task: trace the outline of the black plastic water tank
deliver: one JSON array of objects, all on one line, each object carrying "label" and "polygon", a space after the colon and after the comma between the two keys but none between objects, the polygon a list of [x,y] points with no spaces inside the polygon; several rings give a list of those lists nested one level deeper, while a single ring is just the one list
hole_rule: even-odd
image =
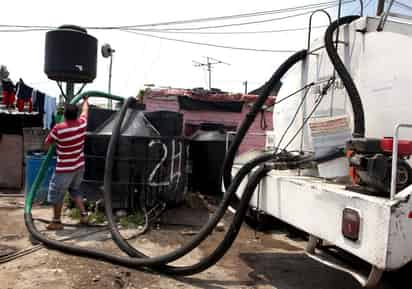
[{"label": "black plastic water tank", "polygon": [[[180,136],[164,136],[157,133],[162,130],[152,124],[141,110],[130,108],[126,113],[122,126],[121,133],[114,158],[113,179],[113,208],[121,208],[133,208],[135,200],[144,201],[147,207],[151,207],[153,203],[160,200],[172,205],[180,203],[184,198],[187,186],[187,160],[188,142]],[[117,118],[116,113],[110,117],[93,132],[88,132],[85,141],[85,158],[86,162],[84,180],[89,184],[93,183],[95,187],[101,186],[104,179],[105,158],[113,124]]]},{"label": "black plastic water tank", "polygon": [[70,25],[63,25],[57,29],[46,32],[45,59],[45,63],[44,70],[49,79],[57,81],[68,81],[78,83],[86,83],[91,82],[96,78],[97,60],[97,44],[98,42],[96,38],[87,33],[86,29],[78,26]]},{"label": "black plastic water tank", "polygon": [[183,128],[183,115],[180,113],[172,111],[154,111],[150,112],[146,112],[145,115],[149,121],[149,122],[153,124],[162,136],[181,136]]},{"label": "black plastic water tank", "polygon": [[222,181],[221,171],[226,152],[226,144],[227,136],[223,125],[214,123],[203,123],[200,128],[192,135],[190,145],[190,153],[189,153],[192,163],[192,173],[190,181],[194,189],[204,194],[221,194],[221,179]]},{"label": "black plastic water tank", "polygon": [[103,123],[108,119],[114,114],[117,112],[114,110],[107,109],[103,109],[98,107],[91,106],[89,109],[87,121],[87,128],[86,130],[90,132],[94,131]]}]

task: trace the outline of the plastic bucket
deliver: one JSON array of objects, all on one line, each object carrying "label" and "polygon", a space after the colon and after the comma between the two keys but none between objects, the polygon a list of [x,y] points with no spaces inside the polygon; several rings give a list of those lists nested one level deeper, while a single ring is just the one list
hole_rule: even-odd
[{"label": "plastic bucket", "polygon": [[[46,154],[42,152],[28,152],[25,158],[26,167],[25,176],[25,192],[27,195],[37,175],[40,168],[42,162],[45,158]],[[50,181],[55,169],[56,163],[56,159],[57,158],[53,157],[50,162],[43,181],[37,192],[35,199],[34,197],[34,202],[38,202],[43,203],[47,201],[48,190]]]}]

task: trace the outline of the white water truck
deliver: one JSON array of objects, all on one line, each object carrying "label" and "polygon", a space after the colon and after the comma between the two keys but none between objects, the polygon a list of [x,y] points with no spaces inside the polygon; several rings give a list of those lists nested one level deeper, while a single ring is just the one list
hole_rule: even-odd
[{"label": "white water truck", "polygon": [[[320,262],[349,273],[365,287],[372,287],[378,284],[383,272],[400,269],[412,260],[412,173],[409,158],[412,153],[412,115],[410,111],[412,84],[412,24],[401,18],[388,18],[391,2],[387,11],[382,17],[343,17],[329,27],[324,38],[316,40],[309,44],[307,56],[285,77],[274,108],[274,130],[268,134],[266,153],[271,152],[284,156],[284,163],[271,170],[261,182],[260,190],[255,192],[250,204],[255,209],[275,217],[309,234],[309,241],[306,249],[307,255]],[[354,269],[350,264],[332,256],[327,248],[332,247],[357,257],[370,264],[370,271],[366,273]],[[237,171],[248,157],[244,155],[235,160],[233,172]],[[308,156],[312,163],[299,160],[293,164],[293,157],[303,159]],[[236,195],[240,197],[245,185],[241,185]]]}]

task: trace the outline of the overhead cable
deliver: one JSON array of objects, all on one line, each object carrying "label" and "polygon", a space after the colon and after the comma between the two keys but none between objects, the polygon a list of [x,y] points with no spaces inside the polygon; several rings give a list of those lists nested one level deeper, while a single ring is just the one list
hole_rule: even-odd
[{"label": "overhead cable", "polygon": [[122,31],[134,34],[141,36],[154,38],[171,41],[184,43],[196,45],[207,46],[221,48],[236,50],[250,51],[259,52],[282,53],[292,53],[298,51],[296,50],[283,50],[261,49],[255,48],[237,47],[224,45],[208,43],[202,42],[192,41],[180,39],[165,37],[151,34],[138,32],[136,31],[125,29],[120,30]]},{"label": "overhead cable", "polygon": [[[204,22],[219,21],[240,18],[253,17],[262,16],[272,14],[278,14],[283,13],[294,12],[302,10],[309,10],[316,9],[320,7],[333,5],[336,6],[340,1],[330,1],[328,2],[318,3],[307,5],[286,8],[273,10],[262,11],[249,13],[229,15],[223,16],[192,19],[162,22],[146,24],[130,25],[122,26],[100,27],[88,27],[91,29],[122,29],[150,27],[158,26],[177,25]],[[349,0],[345,2],[353,2],[356,0]]]},{"label": "overhead cable", "polygon": [[[167,29],[128,29],[126,30],[141,32],[159,33],[174,34],[183,34],[206,35],[235,35],[240,34],[238,35],[253,34],[264,34],[279,33],[290,32],[307,31],[309,27],[297,27],[295,28],[290,28],[270,30],[265,30],[243,31],[175,31]],[[12,29],[4,29],[0,28],[0,33],[3,32],[38,32],[47,31],[50,29],[40,28],[34,28]],[[313,26],[312,29],[320,29],[328,27],[326,25]]]},{"label": "overhead cable", "polygon": [[[278,33],[287,32],[304,31],[308,30],[308,27],[299,27],[295,28],[289,28],[273,30],[266,30],[244,31],[180,31],[182,30],[177,31],[170,29],[127,29],[130,30],[142,32],[160,33],[183,34],[187,34],[210,35],[224,35],[247,34],[259,34]],[[318,29],[327,27],[327,25],[320,25],[312,27],[312,29]]]},{"label": "overhead cable", "polygon": [[402,2],[395,0],[395,1],[394,3],[399,7],[405,8],[409,10],[412,10],[412,6],[410,6]]},{"label": "overhead cable", "polygon": [[[265,23],[289,19],[298,17],[311,14],[313,12],[311,11],[305,11],[307,12],[298,13],[290,15],[279,17],[260,20],[258,20],[243,22],[225,24],[206,26],[191,27],[171,28],[168,30],[178,31],[199,30],[213,29],[230,27],[241,26],[256,24],[260,24]],[[332,8],[336,6],[337,5],[330,5],[323,8],[327,9]],[[344,2],[345,4],[350,3],[355,1],[351,0],[350,1],[346,1]],[[129,29],[131,28],[126,28]]]},{"label": "overhead cable", "polygon": [[[184,20],[163,22],[146,24],[115,26],[85,26],[86,29],[97,30],[111,30],[122,29],[139,28],[172,25],[177,25],[190,23],[194,23],[226,20],[239,18],[263,16],[265,15],[285,13],[320,8],[328,8],[335,7],[339,1],[330,1],[328,2],[318,3],[309,5],[299,6],[280,9],[256,12],[223,16],[203,18]],[[4,28],[41,29],[52,29],[57,28],[56,26],[42,25],[26,25],[4,24],[0,24],[0,28]],[[228,24],[229,26],[246,25],[257,23],[263,23],[278,20],[287,19],[292,17],[296,17],[310,13],[311,12],[305,12],[305,13],[272,19],[267,19],[262,22],[250,21],[251,22]],[[198,28],[191,27],[187,28],[178,28],[183,30],[206,29],[206,28]],[[348,0],[343,2],[343,4],[354,2],[356,0]]]},{"label": "overhead cable", "polygon": [[13,33],[18,32],[16,33],[23,32],[38,32],[47,31],[50,29],[40,28],[31,28],[13,29],[4,29],[0,28],[0,34],[1,32],[8,33]]}]

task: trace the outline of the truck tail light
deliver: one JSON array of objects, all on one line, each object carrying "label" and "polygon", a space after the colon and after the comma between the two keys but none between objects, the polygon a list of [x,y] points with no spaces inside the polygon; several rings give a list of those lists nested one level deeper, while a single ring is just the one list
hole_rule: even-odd
[{"label": "truck tail light", "polygon": [[342,233],[344,237],[354,241],[356,241],[359,239],[360,221],[360,217],[359,213],[355,210],[349,208],[345,208],[343,211],[342,222]]}]

